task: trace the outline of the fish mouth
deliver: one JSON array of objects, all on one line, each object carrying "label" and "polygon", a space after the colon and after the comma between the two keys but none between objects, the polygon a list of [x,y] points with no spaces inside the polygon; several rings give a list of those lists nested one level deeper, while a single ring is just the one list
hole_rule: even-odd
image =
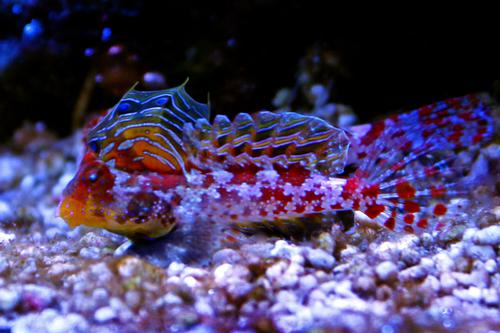
[{"label": "fish mouth", "polygon": [[58,209],[58,215],[72,228],[82,225],[89,227],[102,228],[114,233],[122,235],[132,239],[152,239],[161,237],[169,233],[173,228],[175,224],[171,224],[165,225],[161,220],[154,218],[148,220],[142,223],[137,223],[131,220],[121,220],[119,223],[117,213],[111,209],[101,210],[89,209],[89,203],[85,204],[71,197],[65,197],[60,203]]},{"label": "fish mouth", "polygon": [[73,198],[69,197],[65,197],[60,203],[58,209],[58,215],[71,227],[69,228],[74,228],[80,225],[83,225],[91,227],[96,227],[105,228],[107,223],[107,222],[103,215],[96,215],[89,210],[85,204]]},{"label": "fish mouth", "polygon": [[83,205],[78,205],[81,207],[77,207],[78,202],[69,198],[65,198],[59,203],[58,210],[58,216],[64,220],[71,228],[73,228],[79,225],[78,221],[77,212],[80,212],[84,208]]}]

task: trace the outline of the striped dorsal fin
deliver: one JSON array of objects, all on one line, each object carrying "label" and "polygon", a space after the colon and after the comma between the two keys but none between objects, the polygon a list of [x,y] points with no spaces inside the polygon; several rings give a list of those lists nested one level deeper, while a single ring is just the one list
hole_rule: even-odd
[{"label": "striped dorsal fin", "polygon": [[236,165],[242,166],[253,165],[265,168],[275,165],[286,167],[292,164],[299,164],[310,170],[315,170],[325,174],[337,174],[343,171],[347,153],[349,141],[344,131],[316,117],[303,115],[291,112],[277,113],[266,111],[261,111],[252,116],[246,113],[239,113],[232,122],[225,116],[217,115],[212,126],[206,119],[199,119],[193,124],[185,124],[184,142],[190,163],[204,169],[224,169]]},{"label": "striped dorsal fin", "polygon": [[182,138],[183,128],[186,123],[194,123],[199,119],[209,119],[209,108],[207,104],[198,103],[185,92],[184,85],[169,89],[154,91],[139,91],[132,88],[88,134],[88,146],[97,153],[101,159],[116,168],[127,171],[137,171],[146,170],[164,173],[181,173],[185,171],[186,165],[186,154],[183,148]]}]

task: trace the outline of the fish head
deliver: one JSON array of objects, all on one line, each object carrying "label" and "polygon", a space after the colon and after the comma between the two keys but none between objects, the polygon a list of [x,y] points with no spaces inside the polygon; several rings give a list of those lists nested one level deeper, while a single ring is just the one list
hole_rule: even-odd
[{"label": "fish head", "polygon": [[62,200],[59,206],[59,214],[72,228],[81,225],[106,229],[111,232],[123,235],[131,239],[148,239],[157,238],[167,234],[173,229],[177,221],[174,216],[173,209],[178,201],[170,192],[180,183],[178,176],[164,176],[143,174],[136,175],[114,169],[99,159],[93,151],[89,150],[83,159],[75,176],[64,190]]},{"label": "fish head", "polygon": [[63,198],[59,205],[59,215],[72,227],[83,225],[94,227],[104,227],[108,219],[113,219],[116,213],[112,210],[114,199],[112,190],[115,182],[115,177],[106,164],[96,158],[96,156],[93,152],[89,151],[85,155],[81,162],[78,170],[76,174],[63,191]]}]

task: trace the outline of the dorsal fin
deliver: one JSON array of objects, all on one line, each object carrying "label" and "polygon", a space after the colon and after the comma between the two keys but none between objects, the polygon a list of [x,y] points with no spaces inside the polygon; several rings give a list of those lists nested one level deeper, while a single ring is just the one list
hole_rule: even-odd
[{"label": "dorsal fin", "polygon": [[204,169],[225,169],[232,165],[253,165],[266,168],[275,164],[285,167],[289,165],[298,163],[309,169],[321,172],[325,174],[333,174],[342,173],[349,144],[348,138],[342,129],[337,128],[316,117],[303,115],[291,112],[277,113],[262,111],[251,116],[246,113],[239,113],[232,122],[225,116],[217,115],[212,126],[206,119],[198,119],[195,124],[185,124],[184,142],[190,163]]},{"label": "dorsal fin", "polygon": [[182,145],[182,139],[183,128],[186,123],[193,123],[200,119],[209,119],[209,105],[197,102],[187,94],[184,88],[187,81],[181,86],[169,89],[153,91],[139,91],[132,88],[122,98],[98,124],[89,132],[88,139],[89,147],[97,153],[101,159],[119,169],[130,171],[148,170],[163,173],[181,173],[185,171],[186,154]]}]

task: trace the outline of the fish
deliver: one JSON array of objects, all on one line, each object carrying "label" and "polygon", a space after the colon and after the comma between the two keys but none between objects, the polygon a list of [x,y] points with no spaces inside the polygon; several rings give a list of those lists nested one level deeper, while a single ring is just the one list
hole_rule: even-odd
[{"label": "fish", "polygon": [[494,132],[490,100],[481,94],[453,98],[368,124],[342,129],[316,117],[292,112],[259,111],[253,114],[240,113],[232,120],[223,115],[217,115],[210,121],[210,105],[197,102],[186,93],[185,83],[179,87],[154,91],[129,90],[109,112],[87,130],[85,152],[75,176],[65,188],[59,207],[59,214],[72,228],[81,225],[100,228],[137,240],[158,238],[168,234],[177,226],[210,223],[233,226],[249,223],[265,225],[348,209],[364,215],[374,223],[394,232],[419,233],[443,229],[454,209],[449,203],[450,199],[464,192],[457,183],[464,172],[457,161],[458,151],[480,146],[491,140]]}]

